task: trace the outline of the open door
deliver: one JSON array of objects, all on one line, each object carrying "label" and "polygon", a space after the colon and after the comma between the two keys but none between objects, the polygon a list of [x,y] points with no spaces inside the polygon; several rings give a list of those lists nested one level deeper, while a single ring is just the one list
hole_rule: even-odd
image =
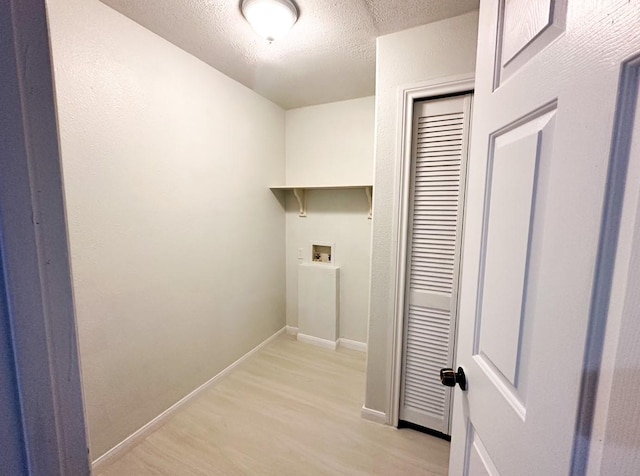
[{"label": "open door", "polygon": [[[638,72],[625,78],[640,53],[640,3],[632,1],[542,0],[485,0],[481,2],[476,84],[469,166],[457,353],[457,363],[466,373],[467,390],[455,392],[450,472],[454,475],[557,475],[583,474],[590,430],[589,407],[592,403],[591,378],[597,372],[603,325],[610,280],[605,270],[615,251],[620,203],[615,200],[615,192],[624,186],[628,156],[615,147],[618,132],[616,111],[635,107],[638,85]],[[620,84],[634,81],[629,94],[620,95]]]}]

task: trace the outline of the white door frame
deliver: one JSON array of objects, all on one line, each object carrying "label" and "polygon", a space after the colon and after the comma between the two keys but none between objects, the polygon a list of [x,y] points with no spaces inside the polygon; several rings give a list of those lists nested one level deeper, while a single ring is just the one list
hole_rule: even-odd
[{"label": "white door frame", "polygon": [[394,182],[395,196],[397,200],[392,229],[392,252],[395,256],[394,293],[391,340],[390,379],[390,390],[389,407],[387,411],[387,424],[398,427],[400,400],[404,326],[406,273],[407,265],[407,240],[411,168],[413,110],[414,102],[434,97],[473,91],[475,82],[474,75],[465,74],[400,86],[398,90],[398,122],[397,149],[399,153],[399,161]]},{"label": "white door frame", "polygon": [[90,471],[76,333],[76,324],[74,308],[55,102],[45,0],[11,0],[0,4],[0,68],[3,74],[0,86],[0,241],[5,286],[0,291],[6,293],[12,337],[13,362],[19,393],[18,401],[21,411],[22,435],[16,437],[25,450],[26,472],[32,475],[89,475]]},{"label": "white door frame", "polygon": [[593,305],[600,317],[592,328],[599,341],[586,361],[592,378],[585,386],[587,400],[592,405],[585,408],[586,416],[593,418],[589,441],[580,441],[575,452],[587,462],[586,475],[595,476],[608,471],[612,474],[626,474],[638,469],[637,449],[640,442],[640,435],[637,430],[640,424],[640,401],[637,397],[638,367],[640,363],[640,348],[637,344],[640,328],[639,310],[640,306],[640,214],[640,155],[630,149],[633,141],[640,142],[637,132],[640,124],[640,55],[624,64],[621,72],[615,132],[612,148],[612,165],[609,171],[608,220],[603,227],[611,236],[601,241],[608,246],[602,249],[602,258],[599,269],[611,282],[610,292]]}]

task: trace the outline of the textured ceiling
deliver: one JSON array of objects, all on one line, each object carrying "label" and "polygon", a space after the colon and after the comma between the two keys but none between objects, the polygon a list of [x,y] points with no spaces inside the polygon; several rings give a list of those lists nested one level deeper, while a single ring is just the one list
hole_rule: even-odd
[{"label": "textured ceiling", "polygon": [[220,71],[287,109],[365,96],[374,94],[375,70],[375,37],[465,13],[477,9],[479,0],[295,0],[300,12],[299,20],[285,37],[271,44],[256,35],[240,13],[240,0],[101,0],[106,4]]}]

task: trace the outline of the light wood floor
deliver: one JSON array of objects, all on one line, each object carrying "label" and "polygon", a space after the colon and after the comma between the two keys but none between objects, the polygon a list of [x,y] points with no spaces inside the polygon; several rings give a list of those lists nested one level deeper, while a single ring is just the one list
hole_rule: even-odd
[{"label": "light wood floor", "polygon": [[448,474],[449,442],[408,429],[398,430],[364,420],[359,416],[363,398],[365,357],[362,353],[343,349],[332,351],[297,342],[293,337],[283,335],[172,416],[167,423],[101,473],[106,476],[169,475],[438,475]]}]

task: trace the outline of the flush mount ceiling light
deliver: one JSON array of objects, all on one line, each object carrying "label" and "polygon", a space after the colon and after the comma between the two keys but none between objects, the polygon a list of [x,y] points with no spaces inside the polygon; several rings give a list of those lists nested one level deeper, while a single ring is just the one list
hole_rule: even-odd
[{"label": "flush mount ceiling light", "polygon": [[257,33],[268,41],[271,42],[285,35],[288,31],[298,19],[298,12],[296,6],[289,0],[242,0],[241,9],[244,16],[249,23]]}]

